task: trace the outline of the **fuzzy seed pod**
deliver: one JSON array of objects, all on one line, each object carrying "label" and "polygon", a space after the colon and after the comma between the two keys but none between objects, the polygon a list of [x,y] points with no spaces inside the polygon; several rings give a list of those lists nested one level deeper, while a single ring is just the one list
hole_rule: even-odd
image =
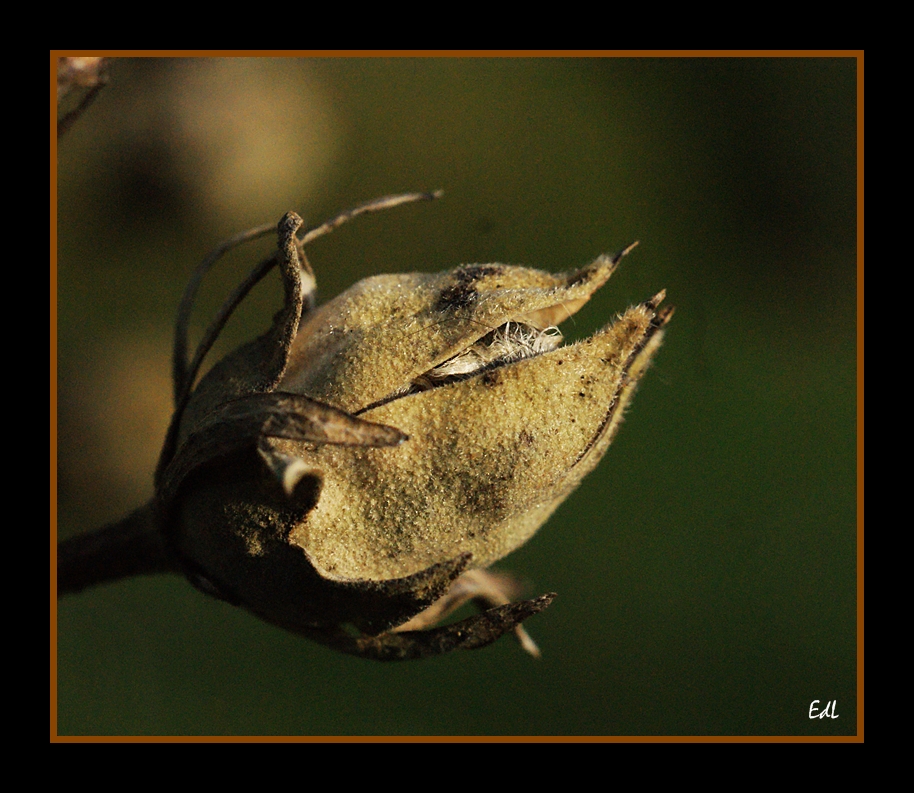
[{"label": "fuzzy seed pod", "polygon": [[[601,257],[580,270],[558,275],[499,264],[471,265],[438,274],[381,275],[365,279],[321,307],[312,309],[314,281],[302,244],[340,223],[338,218],[299,239],[300,218],[291,213],[279,223],[279,264],[287,300],[268,333],[224,359],[191,391],[198,361],[188,369],[180,343],[176,357],[176,412],[158,471],[157,509],[173,552],[195,584],[268,620],[343,651],[377,659],[416,658],[486,644],[512,629],[531,653],[537,650],[519,623],[551,602],[552,595],[513,603],[514,583],[486,569],[528,540],[605,454],[640,378],[657,349],[672,309],[658,310],[663,291],[586,340],[564,347],[558,325],[578,311],[612,274],[623,254]],[[433,627],[444,615],[471,599],[486,610],[457,624]],[[375,201],[352,214],[429,196],[409,196]]]}]

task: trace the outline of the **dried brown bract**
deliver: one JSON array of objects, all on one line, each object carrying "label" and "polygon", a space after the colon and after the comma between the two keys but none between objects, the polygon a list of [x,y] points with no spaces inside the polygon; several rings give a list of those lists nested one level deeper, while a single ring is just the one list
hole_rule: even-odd
[{"label": "dried brown bract", "polygon": [[[278,223],[279,254],[260,265],[228,301],[190,364],[184,351],[187,319],[201,276],[227,247],[264,232],[263,228],[235,238],[205,262],[190,285],[179,319],[175,357],[175,412],[158,470],[155,512],[171,553],[197,587],[248,609],[266,620],[343,651],[381,660],[415,658],[482,646],[513,630],[532,654],[537,650],[519,623],[550,604],[553,594],[513,603],[514,582],[485,569],[528,540],[606,452],[638,382],[659,345],[672,309],[658,310],[664,292],[626,311],[618,320],[585,341],[562,347],[558,325],[579,310],[611,275],[625,251],[564,275],[499,264],[471,265],[438,274],[381,275],[365,279],[318,309],[313,307],[314,279],[303,245],[355,215],[433,196],[417,194],[383,199],[357,208],[300,237],[301,218],[290,212]],[[194,387],[200,363],[232,310],[275,264],[285,286],[285,304],[265,334],[222,360]],[[482,613],[451,625],[433,627],[449,612],[469,600],[484,608]]]}]

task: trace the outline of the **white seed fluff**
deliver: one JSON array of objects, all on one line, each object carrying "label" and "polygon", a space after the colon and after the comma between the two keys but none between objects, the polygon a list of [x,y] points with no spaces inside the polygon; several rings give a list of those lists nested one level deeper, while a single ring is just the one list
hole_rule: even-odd
[{"label": "white seed fluff", "polygon": [[548,352],[560,346],[564,338],[555,325],[542,329],[516,322],[508,322],[484,336],[470,347],[430,370],[413,381],[411,391],[426,390],[454,380],[462,379],[482,370],[504,365]]}]

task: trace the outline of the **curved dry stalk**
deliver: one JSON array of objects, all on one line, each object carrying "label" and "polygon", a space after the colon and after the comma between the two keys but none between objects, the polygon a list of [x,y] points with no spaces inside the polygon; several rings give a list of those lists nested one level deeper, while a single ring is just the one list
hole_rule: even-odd
[{"label": "curved dry stalk", "polygon": [[[58,139],[67,132],[91,104],[108,81],[107,65],[110,59],[102,57],[63,57],[58,60],[57,75],[57,96],[58,112],[57,133]],[[68,110],[62,109],[68,104],[73,106]]]},{"label": "curved dry stalk", "polygon": [[133,576],[183,572],[168,555],[163,536],[156,522],[153,511],[148,504],[123,518],[95,531],[76,536],[60,542],[57,548],[57,596],[76,593],[89,587]]}]

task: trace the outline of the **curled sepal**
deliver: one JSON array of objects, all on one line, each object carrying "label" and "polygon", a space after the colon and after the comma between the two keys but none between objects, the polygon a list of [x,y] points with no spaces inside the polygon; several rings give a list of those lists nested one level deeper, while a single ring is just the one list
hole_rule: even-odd
[{"label": "curled sepal", "polygon": [[[472,569],[466,571],[454,581],[447,593],[428,608],[397,628],[397,632],[417,631],[434,626],[466,603],[472,602],[481,610],[506,605],[519,595],[524,586],[512,576],[505,573],[482,569]],[[522,625],[518,624],[514,628],[515,637],[526,652],[535,658],[541,657],[541,651]]]},{"label": "curled sepal", "polygon": [[211,461],[270,438],[347,446],[382,447],[397,446],[407,439],[406,435],[393,427],[356,418],[340,410],[300,395],[279,392],[243,396],[226,402],[213,409],[184,442],[164,472],[158,493],[160,505],[167,508],[190,473]]},{"label": "curled sepal", "polygon": [[[274,391],[288,363],[290,345],[296,334],[303,312],[312,302],[315,285],[313,274],[299,247],[296,233],[302,225],[301,217],[289,211],[278,223],[278,254],[258,266],[223,305],[201,342],[191,362],[186,361],[187,333],[190,313],[201,280],[218,258],[229,248],[247,239],[255,238],[267,229],[260,227],[238,236],[216,250],[201,264],[185,291],[178,317],[173,354],[173,371],[175,408],[156,470],[156,486],[160,486],[165,471],[182,441],[181,435],[195,430],[200,420],[224,401],[252,394]],[[271,327],[265,334],[243,346],[217,364],[200,384],[191,401],[193,384],[204,359],[224,327],[229,317],[251,288],[272,268],[274,261],[278,262],[285,295],[283,307],[275,316]]]},{"label": "curled sepal", "polygon": [[300,632],[307,637],[341,652],[377,661],[392,661],[415,660],[444,654],[461,649],[477,649],[488,645],[515,628],[524,620],[548,607],[555,598],[554,592],[536,598],[492,608],[482,613],[453,624],[427,630],[386,633],[376,636],[352,636],[341,629],[310,629]]}]

